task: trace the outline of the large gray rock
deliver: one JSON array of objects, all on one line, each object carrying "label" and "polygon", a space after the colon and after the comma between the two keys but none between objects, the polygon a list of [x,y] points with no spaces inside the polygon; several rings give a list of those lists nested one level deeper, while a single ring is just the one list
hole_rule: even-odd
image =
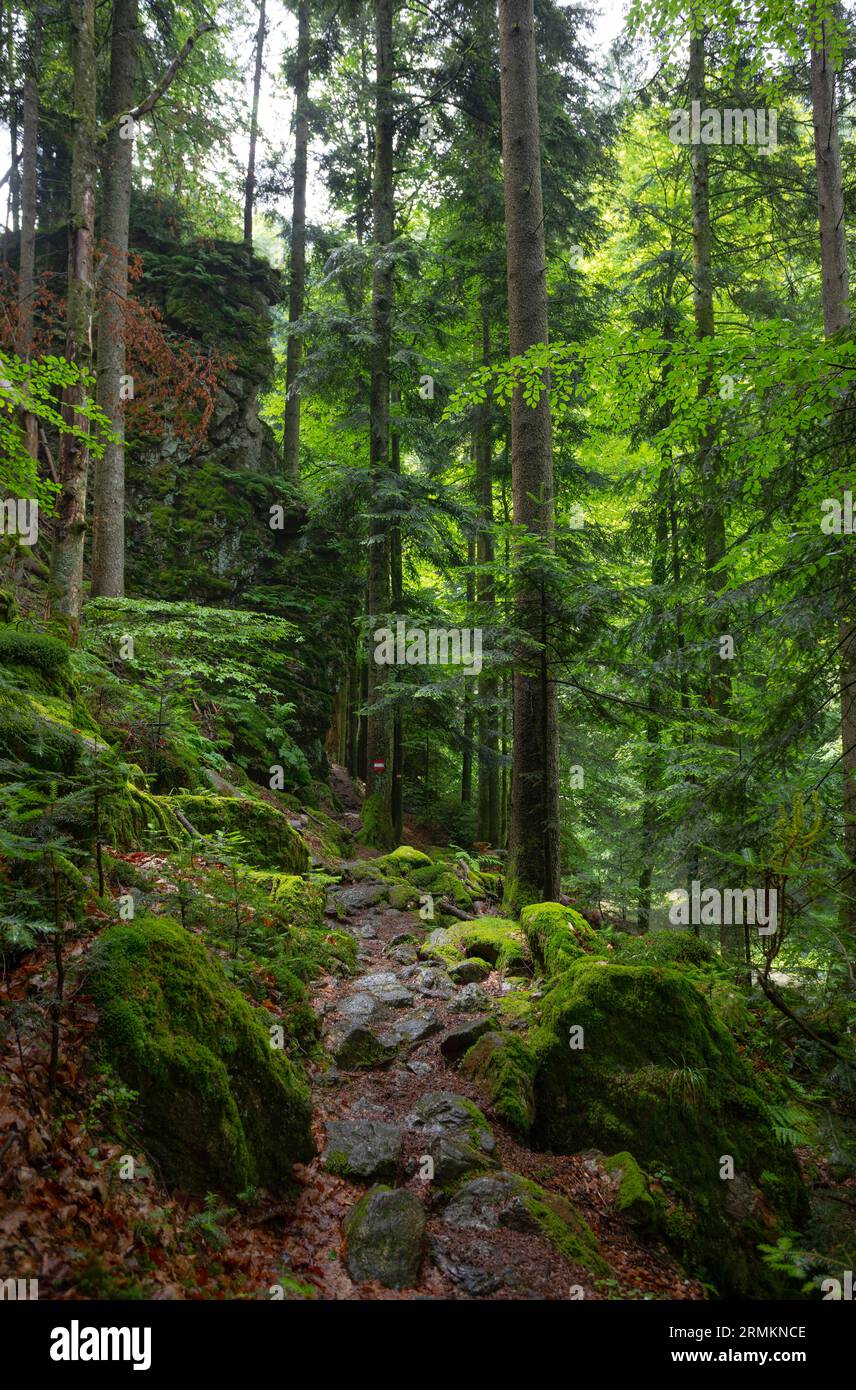
[{"label": "large gray rock", "polygon": [[397,1045],[393,1039],[382,1040],[377,1037],[362,1023],[345,1024],[331,1034],[327,1044],[338,1066],[345,1069],[368,1068],[383,1065],[395,1056]]},{"label": "large gray rock", "polygon": [[415,1044],[441,1031],[442,1023],[431,1010],[417,1010],[391,1022],[389,1027],[380,1037],[385,1040],[395,1041],[397,1046],[406,1043]]},{"label": "large gray rock", "polygon": [[339,1013],[350,1022],[357,1022],[364,1023],[374,1017],[378,1017],[384,1012],[383,1007],[378,999],[367,992],[360,991],[347,997],[339,1003],[338,1008]]},{"label": "large gray rock", "polygon": [[492,1230],[502,1227],[525,1231],[538,1231],[538,1225],[525,1206],[521,1196],[517,1175],[506,1173],[498,1173],[474,1178],[464,1184],[448,1204],[443,1217],[444,1223],[454,1229],[469,1229]]},{"label": "large gray rock", "polygon": [[381,1182],[394,1180],[401,1160],[402,1150],[402,1132],[399,1126],[371,1118],[349,1119],[327,1122],[327,1146],[322,1158],[323,1166],[328,1170],[350,1178]]},{"label": "large gray rock", "polygon": [[476,1013],[489,1007],[491,1002],[489,995],[476,983],[471,983],[464,986],[457,995],[449,1004],[449,1011],[453,1013]]},{"label": "large gray rock", "polygon": [[471,1143],[482,1152],[490,1154],[495,1150],[495,1140],[487,1120],[475,1104],[464,1097],[450,1092],[435,1091],[424,1094],[404,1121],[410,1130],[427,1138],[435,1136],[452,1136]]},{"label": "large gray rock", "polygon": [[441,1054],[449,1061],[458,1061],[481,1036],[495,1028],[496,1021],[486,1016],[481,1016],[456,1026],[449,1030],[440,1043]]},{"label": "large gray rock", "polygon": [[376,1281],[387,1287],[398,1289],[413,1287],[417,1281],[423,1253],[426,1220],[425,1209],[413,1194],[401,1189],[393,1191],[383,1187],[375,1187],[366,1194],[351,1212],[345,1222],[345,1266],[352,1280],[357,1283]]},{"label": "large gray rock", "polygon": [[350,914],[375,904],[385,897],[388,891],[388,885],[381,883],[364,882],[329,889],[327,899],[328,909],[335,912],[339,911]]},{"label": "large gray rock", "polygon": [[497,1166],[497,1160],[483,1149],[478,1142],[473,1142],[462,1134],[451,1133],[433,1136],[428,1143],[427,1152],[432,1159],[434,1180],[442,1187],[448,1187],[466,1175]]},{"label": "large gray rock", "polygon": [[413,993],[403,985],[397,975],[392,972],[378,972],[362,977],[359,982],[361,992],[367,993],[384,1005],[394,1008],[400,1008],[409,1007],[413,1002]]},{"label": "large gray rock", "polygon": [[450,999],[454,992],[454,985],[446,971],[435,966],[420,964],[413,964],[401,972],[401,978],[412,988],[427,997],[442,999]]}]

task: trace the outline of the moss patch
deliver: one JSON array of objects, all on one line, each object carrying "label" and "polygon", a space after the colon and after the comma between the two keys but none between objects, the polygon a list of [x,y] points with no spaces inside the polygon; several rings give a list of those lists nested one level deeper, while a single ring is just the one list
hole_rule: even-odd
[{"label": "moss patch", "polygon": [[632,964],[671,965],[686,965],[701,966],[714,963],[717,958],[712,947],[688,931],[664,929],[638,937],[624,936],[614,943],[615,952],[621,963]]},{"label": "moss patch", "polygon": [[472,922],[458,922],[445,929],[442,939],[424,943],[419,954],[432,956],[451,964],[469,957],[479,957],[496,968],[511,973],[519,973],[528,969],[528,960],[518,924],[504,918],[482,917]]},{"label": "moss patch", "polygon": [[520,924],[536,967],[548,976],[558,974],[576,960],[600,947],[601,943],[596,932],[575,909],[552,902],[544,902],[523,907],[520,916]]},{"label": "moss patch", "polygon": [[496,1115],[518,1134],[526,1138],[531,1128],[535,1113],[534,1092],[535,1058],[524,1042],[513,1035],[491,1032],[482,1036],[466,1054],[460,1067],[464,1074],[480,1081],[485,1087]]},{"label": "moss patch", "polygon": [[239,832],[245,842],[239,856],[251,865],[293,874],[305,873],[309,867],[309,852],[302,838],[280,811],[265,802],[239,797],[226,797],[209,794],[178,794],[170,800],[202,835]]},{"label": "moss patch", "polygon": [[649,1189],[646,1176],[632,1155],[626,1151],[604,1158],[604,1169],[618,1182],[616,1204],[620,1213],[639,1226],[653,1230],[658,1225],[658,1206]]}]

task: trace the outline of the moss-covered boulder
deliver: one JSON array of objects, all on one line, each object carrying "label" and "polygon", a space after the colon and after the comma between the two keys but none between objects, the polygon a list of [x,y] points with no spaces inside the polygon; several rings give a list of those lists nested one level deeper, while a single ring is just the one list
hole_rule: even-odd
[{"label": "moss-covered boulder", "polygon": [[501,1172],[470,1179],[457,1190],[445,1210],[443,1219],[446,1225],[457,1230],[495,1230],[502,1227],[542,1236],[573,1265],[581,1266],[597,1277],[609,1277],[611,1270],[601,1253],[594,1233],[573,1205],[564,1198],[515,1173]]},{"label": "moss-covered boulder", "polygon": [[496,1115],[522,1137],[527,1137],[535,1116],[534,1091],[535,1059],[531,1051],[521,1039],[511,1034],[492,1031],[483,1035],[465,1055],[461,1064],[462,1074],[483,1083]]},{"label": "moss-covered boulder", "polygon": [[[617,965],[589,957],[575,962],[543,999],[541,1024],[531,1039],[535,1057],[535,1119],[531,1135],[538,1146],[566,1154],[592,1147],[605,1151],[630,1151],[653,1176],[662,1173],[692,1216],[681,1235],[684,1251],[697,1269],[723,1293],[762,1297],[776,1282],[757,1256],[758,1241],[767,1241],[779,1222],[793,1226],[804,1209],[804,1195],[794,1155],[776,1139],[760,1088],[729,1035],[690,978],[673,968]],[[735,1175],[754,1194],[737,1221],[726,1157],[732,1158]]]},{"label": "moss-covered boulder", "polygon": [[291,825],[283,813],[266,802],[245,797],[230,797],[211,794],[180,794],[170,799],[174,805],[202,835],[238,833],[244,839],[239,857],[251,865],[291,874],[307,872],[310,862],[309,851],[301,836]]},{"label": "moss-covered boulder", "polygon": [[350,1212],[344,1224],[345,1246],[345,1264],[351,1278],[357,1283],[376,1281],[386,1287],[398,1289],[412,1287],[417,1283],[423,1254],[426,1220],[425,1208],[415,1195],[401,1189],[395,1191],[381,1185],[371,1188]]},{"label": "moss-covered boulder", "polygon": [[275,909],[273,920],[278,925],[298,927],[307,930],[322,930],[325,926],[324,912],[326,899],[324,889],[319,885],[310,883],[298,875],[246,869],[240,875],[242,882],[246,882],[266,893]]},{"label": "moss-covered boulder", "polygon": [[398,875],[418,867],[432,866],[432,860],[428,855],[412,846],[401,845],[389,854],[381,857],[376,862],[376,866],[388,873]]},{"label": "moss-covered boulder", "polygon": [[600,948],[601,944],[595,931],[575,909],[553,902],[543,902],[523,907],[520,916],[520,924],[535,965],[542,973],[551,976],[559,973],[584,955]]},{"label": "moss-covered boulder", "polygon": [[602,1164],[614,1182],[616,1189],[616,1205],[619,1212],[629,1221],[643,1230],[655,1231],[660,1223],[660,1207],[650,1190],[647,1177],[631,1153],[625,1152],[605,1157]]},{"label": "moss-covered boulder", "polygon": [[272,1047],[268,1027],[196,939],[167,918],[144,917],[107,929],[92,951],[91,986],[100,1016],[95,1039],[107,1063],[139,1097],[134,1116],[141,1138],[171,1185],[202,1193],[212,1189],[239,1192],[255,1185],[276,1189],[289,1181],[293,1163],[309,1160],[314,1150],[310,1129],[311,1109],[306,1081],[282,1052]]},{"label": "moss-covered boulder", "polygon": [[497,969],[513,974],[526,972],[530,967],[519,924],[505,918],[481,917],[476,920],[456,923],[450,927],[435,930],[421,948],[420,954],[442,960],[449,966],[471,957],[476,957]]},{"label": "moss-covered boulder", "polygon": [[68,646],[58,638],[9,625],[0,625],[0,669],[7,680],[32,690],[55,695],[66,695],[73,688],[69,663],[70,654]]}]

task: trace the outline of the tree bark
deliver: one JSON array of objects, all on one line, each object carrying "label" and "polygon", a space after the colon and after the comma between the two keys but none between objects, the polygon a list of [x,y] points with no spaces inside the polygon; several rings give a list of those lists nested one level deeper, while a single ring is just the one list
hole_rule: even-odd
[{"label": "tree bark", "polygon": [[[528,900],[557,900],[560,888],[558,712],[556,684],[550,669],[548,620],[543,574],[533,573],[531,557],[525,555],[517,566],[516,617],[519,628],[541,648],[535,660],[526,653],[514,674],[513,751],[510,837],[506,897],[511,909]],[[510,350],[513,357],[549,340],[533,0],[499,0],[500,73]],[[519,388],[513,394],[511,412],[513,517],[515,527],[540,541],[546,553],[554,549],[554,506],[550,401],[546,388],[534,408],[526,403]]]},{"label": "tree bark", "polygon": [[[487,400],[479,409],[476,424],[475,459],[475,477],[476,497],[482,524],[477,537],[477,597],[479,620],[492,627],[495,623],[495,604],[493,524],[493,474],[491,408]],[[496,674],[489,664],[479,674],[478,758],[479,770],[477,839],[496,847],[499,843],[500,831],[497,712],[498,683]],[[481,318],[481,361],[488,366],[491,357],[490,322],[486,302],[483,294]]]},{"label": "tree bark", "polygon": [[[707,599],[707,637],[710,647],[708,682],[708,704],[722,718],[728,718],[731,698],[731,682],[726,661],[719,653],[719,636],[723,634],[725,620],[721,602],[728,580],[723,563],[726,552],[726,531],[717,466],[717,454],[713,432],[708,428],[702,437],[697,456],[697,468],[701,478],[703,514],[703,535]],[[694,313],[698,339],[714,336],[715,326],[712,269],[712,231],[709,200],[709,166],[707,146],[699,142],[691,146],[692,183],[691,188],[694,288]],[[702,110],[706,104],[706,33],[691,34],[688,89],[689,102],[699,101]],[[722,924],[719,932],[722,956],[739,954],[742,947],[740,929]],[[712,378],[707,374],[699,384],[699,396],[705,398],[713,388]],[[724,746],[730,742],[728,736],[719,730],[715,740]]]},{"label": "tree bark", "polygon": [[7,12],[6,40],[7,44],[7,65],[8,117],[10,137],[11,166],[9,180],[9,208],[11,213],[12,231],[17,235],[19,228],[20,181],[18,136],[19,132],[18,117],[18,101],[15,38],[15,7],[10,2]]},{"label": "tree bark", "polygon": [[[289,325],[293,326],[303,315],[305,298],[306,201],[308,138],[308,102],[310,51],[309,0],[299,0],[298,16],[297,64],[295,78],[295,134],[289,292]],[[299,473],[300,396],[296,381],[302,361],[302,340],[296,333],[291,332],[287,341],[283,460],[285,476],[296,481]]]},{"label": "tree bark", "polygon": [[[92,340],[96,159],[95,0],[70,0],[72,51],[74,127],[72,161],[65,357],[84,371],[92,370]],[[54,611],[66,620],[71,636],[76,636],[81,611],[89,454],[89,425],[80,408],[85,398],[86,384],[80,380],[63,393],[63,419],[81,431],[79,438],[67,432],[61,436],[60,463],[61,488],[51,559],[51,588]]]},{"label": "tree bark", "polygon": [[[22,361],[28,362],[32,354],[34,323],[35,257],[37,202],[37,144],[39,113],[39,90],[38,83],[42,29],[42,12],[40,4],[34,9],[28,30],[25,76],[23,94],[23,121],[21,167],[21,214],[16,351]],[[34,460],[38,455],[38,420],[31,412],[23,412],[22,423],[26,450]]]},{"label": "tree bark", "polygon": [[[811,88],[822,276],[822,290],[825,336],[831,337],[850,328],[849,281],[840,141],[836,107],[836,74],[831,55],[826,19],[811,51]],[[850,869],[843,886],[842,926],[856,932],[856,707],[856,560],[852,536],[841,536],[839,623],[839,678],[842,744],[844,847]],[[837,430],[833,421],[833,438],[845,432]],[[851,448],[839,440],[838,448]]]},{"label": "tree bark", "polygon": [[[394,105],[393,100],[393,0],[376,0],[375,13],[376,84],[375,89],[375,155],[372,190],[374,259],[372,282],[372,331],[370,403],[370,469],[375,475],[389,468],[390,416],[389,408],[393,270],[386,251],[393,238],[394,201],[393,170]],[[390,717],[377,706],[383,668],[374,661],[373,629],[388,618],[390,591],[389,537],[383,517],[373,516],[370,529],[367,606],[370,617],[368,675],[367,752],[366,784],[368,802],[364,812],[365,837],[382,846],[392,843],[390,744]]]},{"label": "tree bark", "polygon": [[255,46],[255,62],[248,159],[244,199],[244,242],[251,248],[253,243],[253,217],[256,183],[255,169],[258,132],[258,116],[266,27],[266,0],[260,0],[259,11],[259,21]]},{"label": "tree bark", "polygon": [[[403,841],[403,710],[401,702],[397,701],[393,710],[391,808],[393,835],[396,845]],[[390,567],[392,610],[398,616],[403,610],[403,561],[401,527],[396,520],[390,531]],[[391,437],[391,465],[393,473],[401,475],[400,435],[397,427],[393,426]],[[394,384],[391,388],[392,403],[397,406],[400,401],[400,391]]]},{"label": "tree bark", "polygon": [[[97,401],[109,421],[116,440],[108,442],[96,469],[94,488],[93,536],[91,591],[94,596],[121,597],[124,593],[125,537],[124,516],[125,496],[125,407],[122,388],[127,366],[126,304],[128,293],[128,249],[133,157],[133,139],[126,123],[110,122],[103,163],[102,266],[100,279],[97,351]],[[111,118],[129,110],[135,98],[138,32],[138,0],[115,0],[112,31],[109,112]]]}]

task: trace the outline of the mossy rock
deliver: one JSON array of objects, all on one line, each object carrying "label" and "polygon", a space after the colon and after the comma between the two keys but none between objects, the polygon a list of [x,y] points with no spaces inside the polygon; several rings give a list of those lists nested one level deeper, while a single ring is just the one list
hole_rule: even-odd
[{"label": "mossy rock", "polygon": [[[759,1297],[778,1290],[777,1277],[758,1259],[757,1246],[780,1224],[792,1229],[805,1211],[805,1196],[793,1153],[776,1140],[760,1088],[729,1035],[693,982],[676,968],[620,965],[586,957],[559,977],[542,1002],[542,1023],[530,1038],[536,1058],[534,1143],[555,1152],[573,1153],[586,1148],[633,1153],[649,1173],[667,1172],[697,1224],[684,1252],[706,1279],[727,1295]],[[736,1223],[727,1180],[720,1177],[721,1156],[733,1155],[735,1170],[757,1194],[753,1211]]]},{"label": "mossy rock", "polygon": [[31,691],[57,695],[67,695],[73,688],[69,662],[70,654],[68,646],[59,638],[4,624],[0,626],[0,667],[6,679]]},{"label": "mossy rock", "polygon": [[431,867],[432,861],[428,855],[412,846],[401,845],[389,854],[379,858],[376,862],[385,872],[398,875],[418,867],[425,866]]},{"label": "mossy rock", "polygon": [[624,936],[614,943],[615,952],[621,964],[679,965],[702,966],[715,963],[717,954],[710,945],[686,930],[661,929],[638,937]]},{"label": "mossy rock", "polygon": [[660,1224],[660,1207],[649,1189],[647,1177],[633,1156],[628,1151],[603,1158],[603,1166],[617,1184],[616,1205],[620,1213],[636,1226],[654,1233]]},{"label": "mossy rock", "polygon": [[325,926],[324,910],[326,896],[323,887],[308,882],[298,875],[245,869],[240,872],[241,881],[246,881],[266,894],[276,909],[276,921],[286,926],[292,926],[307,930],[323,930]]},{"label": "mossy rock", "polygon": [[582,1216],[568,1200],[515,1173],[499,1172],[471,1178],[458,1188],[445,1210],[443,1219],[452,1229],[463,1230],[472,1229],[489,1230],[503,1227],[531,1232],[545,1238],[570,1264],[582,1267],[596,1277],[607,1278],[613,1273],[600,1251],[596,1237]]},{"label": "mossy rock", "polygon": [[309,851],[302,838],[281,812],[266,802],[240,797],[226,797],[209,794],[180,794],[172,798],[172,802],[201,834],[213,836],[220,832],[225,834],[238,832],[245,843],[238,857],[253,866],[277,870],[282,873],[299,874],[307,871],[310,863]]},{"label": "mossy rock", "polygon": [[92,950],[91,990],[100,1014],[96,1043],[118,1076],[139,1095],[137,1116],[142,1140],[172,1186],[201,1193],[219,1189],[236,1193],[255,1185],[276,1190],[289,1182],[293,1163],[308,1161],[314,1152],[308,1087],[296,1067],[278,1050],[271,1047],[268,1027],[197,940],[168,918],[143,917],[107,929]]},{"label": "mossy rock", "polygon": [[531,1051],[521,1039],[511,1034],[492,1031],[482,1036],[466,1054],[461,1064],[461,1073],[483,1083],[496,1116],[518,1134],[525,1137],[529,1134],[535,1115],[534,1089],[535,1059]]},{"label": "mossy rock", "polygon": [[506,919],[490,917],[481,917],[471,922],[456,922],[442,930],[443,934],[440,938],[434,932],[420,950],[420,955],[437,957],[450,965],[467,957],[476,957],[487,962],[495,968],[510,973],[518,973],[528,968],[528,959],[518,923]]},{"label": "mossy rock", "polygon": [[419,904],[420,890],[407,883],[399,883],[391,886],[388,895],[388,900],[391,906],[402,912],[410,907]]},{"label": "mossy rock", "polygon": [[520,924],[536,967],[548,977],[558,974],[587,953],[600,949],[601,943],[596,932],[575,909],[553,902],[544,902],[525,906],[520,913]]}]

